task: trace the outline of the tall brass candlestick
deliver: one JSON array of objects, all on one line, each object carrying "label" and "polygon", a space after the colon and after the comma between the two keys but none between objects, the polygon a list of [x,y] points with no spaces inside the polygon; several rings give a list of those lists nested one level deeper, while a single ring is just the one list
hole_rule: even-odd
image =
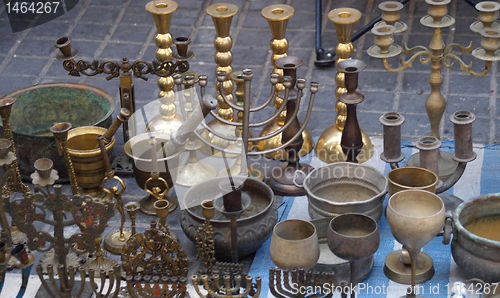
[{"label": "tall brass candlestick", "polygon": [[[155,0],[147,3],[145,8],[153,17],[157,31],[155,38],[155,42],[158,48],[156,51],[156,59],[160,62],[167,62],[173,59],[173,52],[171,48],[173,44],[172,36],[169,31],[171,16],[176,10],[178,5],[175,1],[169,0]],[[158,86],[160,90],[158,96],[160,99],[160,115],[161,117],[149,123],[150,130],[156,131],[160,131],[167,134],[173,133],[179,128],[182,123],[182,119],[181,115],[177,114],[175,103],[174,82],[172,76],[167,76],[158,78]]]},{"label": "tall brass candlestick", "polygon": [[[232,70],[232,55],[231,51],[232,45],[232,39],[230,35],[230,28],[233,16],[238,13],[238,6],[228,3],[214,3],[207,8],[206,13],[211,16],[216,30],[216,37],[214,41],[215,51],[215,61],[216,65],[215,74],[219,71],[224,71],[228,76],[224,82],[216,84],[222,84],[222,88],[216,88],[218,105],[217,114],[223,119],[230,121],[234,120],[233,110],[224,100],[220,93],[222,91],[228,100],[232,101],[233,97],[232,93],[233,89],[233,83],[230,77]],[[215,119],[208,123],[210,127],[224,135],[235,136],[235,126],[227,125]],[[210,142],[218,145],[224,148],[230,145],[231,143],[212,134],[208,134],[208,138]]]},{"label": "tall brass candlestick", "polygon": [[[273,53],[271,59],[274,67],[273,72],[283,76],[283,70],[278,67],[275,63],[277,59],[287,56],[288,45],[288,41],[285,36],[288,20],[294,15],[295,11],[293,7],[285,4],[277,4],[267,6],[261,10],[261,15],[268,21],[272,35],[270,46]],[[286,111],[282,111],[276,119],[264,127],[259,136],[266,136],[277,130],[285,124],[286,116]],[[279,134],[271,138],[257,142],[257,147],[259,151],[280,147],[282,143],[281,139],[283,135]],[[302,156],[307,154],[313,149],[313,142],[310,133],[305,129],[302,136],[304,140],[303,144],[299,153]],[[278,93],[275,99],[275,108],[279,109],[283,101],[282,93],[285,89],[282,83],[276,85]],[[286,150],[278,150],[278,151],[266,154],[267,157],[275,159],[284,160],[288,159]]]},{"label": "tall brass candlestick", "polygon": [[[345,124],[347,113],[346,104],[340,101],[340,97],[347,92],[345,85],[345,77],[344,73],[337,71],[335,78],[336,86],[337,86],[335,91],[336,101],[335,109],[337,114],[335,124],[325,129],[318,140],[315,151],[319,159],[325,162],[329,163],[346,160],[340,143]],[[354,46],[351,41],[351,37],[353,26],[361,19],[361,11],[351,8],[339,8],[330,11],[328,15],[329,20],[335,25],[338,39],[338,43],[335,50],[336,54],[336,65],[342,61],[351,59],[354,52]],[[373,154],[373,146],[368,135],[362,130],[362,135],[363,147],[358,157],[358,162],[363,162],[371,158]]]}]

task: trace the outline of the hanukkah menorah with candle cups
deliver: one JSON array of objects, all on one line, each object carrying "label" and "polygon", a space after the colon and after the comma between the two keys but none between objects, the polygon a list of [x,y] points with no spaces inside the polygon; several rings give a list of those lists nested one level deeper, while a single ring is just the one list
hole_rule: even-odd
[{"label": "hanukkah menorah with candle cups", "polygon": [[[403,7],[400,3],[393,1],[382,2],[379,6],[385,14],[389,13],[393,17],[375,25],[371,31],[375,36],[375,44],[367,50],[367,54],[374,58],[381,59],[385,69],[390,72],[400,72],[412,67],[413,63],[417,60],[422,64],[431,65],[431,72],[429,78],[431,90],[425,104],[431,127],[431,136],[439,141],[440,135],[440,124],[446,105],[446,101],[441,91],[443,80],[442,72],[443,67],[451,68],[455,65],[459,66],[461,71],[473,76],[482,77],[488,74],[494,61],[500,60],[500,28],[497,21],[500,4],[492,1],[484,1],[477,4],[476,8],[479,12],[479,20],[473,23],[470,27],[472,31],[481,35],[482,39],[478,48],[474,49],[472,43],[466,46],[456,43],[444,44],[442,30],[451,26],[455,23],[455,19],[448,14],[448,5],[452,0],[426,0],[428,7],[428,14],[419,20],[422,25],[433,30],[432,38],[428,47],[418,46],[410,48],[405,44],[403,47],[394,43],[394,35],[404,31],[407,27],[400,19],[400,12]],[[440,151],[438,157],[438,174],[441,180],[445,180],[449,176],[461,171],[462,164],[448,153]],[[464,62],[460,56],[471,53],[473,57],[484,62],[484,69],[479,72],[472,70],[473,64]],[[417,153],[408,160],[408,165],[424,167],[421,163],[422,160]],[[399,66],[394,68],[388,59],[402,55],[411,55],[406,59],[402,58]]]}]

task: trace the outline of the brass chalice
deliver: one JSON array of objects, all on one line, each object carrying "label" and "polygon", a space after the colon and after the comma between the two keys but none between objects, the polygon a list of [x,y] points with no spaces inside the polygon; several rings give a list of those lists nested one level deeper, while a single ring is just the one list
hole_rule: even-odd
[{"label": "brass chalice", "polygon": [[[444,225],[445,215],[445,206],[441,199],[436,195],[430,192],[422,190],[405,190],[392,195],[389,200],[387,210],[387,219],[393,234],[397,241],[401,243],[409,255],[411,266],[410,282],[411,286],[406,297],[416,297],[415,290],[417,267],[421,265],[426,265],[421,261],[424,257],[420,251],[422,247],[435,237],[442,229]],[[394,263],[395,256],[392,252],[386,259],[386,268],[389,263]],[[428,256],[425,257],[429,259],[432,264],[432,259]]]},{"label": "brass chalice", "polygon": [[328,246],[335,255],[341,258],[349,261],[351,268],[350,287],[351,297],[355,297],[354,284],[354,262],[364,260],[371,258],[379,247],[380,237],[378,227],[376,221],[367,215],[355,213],[346,213],[333,218],[330,222],[327,233]]}]

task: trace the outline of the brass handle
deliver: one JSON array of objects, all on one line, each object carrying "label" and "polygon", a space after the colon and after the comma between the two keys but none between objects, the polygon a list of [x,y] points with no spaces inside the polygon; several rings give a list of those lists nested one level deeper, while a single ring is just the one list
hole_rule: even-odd
[{"label": "brass handle", "polygon": [[114,135],[118,129],[121,125],[123,123],[130,117],[130,112],[129,110],[125,108],[121,108],[119,115],[116,118],[112,124],[104,134],[103,136],[106,143],[110,143]]}]

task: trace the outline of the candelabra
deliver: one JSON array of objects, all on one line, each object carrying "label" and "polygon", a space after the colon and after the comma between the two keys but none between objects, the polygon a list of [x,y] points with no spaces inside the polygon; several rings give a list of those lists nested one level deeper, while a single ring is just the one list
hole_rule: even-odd
[{"label": "candelabra", "polygon": [[[347,116],[347,109],[346,104],[339,99],[347,90],[345,84],[345,77],[343,72],[337,71],[335,78],[336,86],[335,94],[337,101],[335,105],[336,114],[336,123],[323,131],[318,140],[315,150],[316,154],[320,160],[329,163],[346,160],[342,149],[341,142],[342,134],[345,128],[345,123]],[[354,52],[354,46],[351,40],[351,36],[354,25],[358,22],[361,17],[361,12],[352,8],[338,8],[329,12],[328,17],[330,21],[334,23],[337,33],[338,43],[335,50],[336,56],[336,64],[346,60],[351,59]],[[361,132],[363,145],[360,154],[358,157],[358,162],[363,162],[371,158],[373,154],[373,146],[369,137],[362,129]]]},{"label": "candelabra", "polygon": [[[440,89],[443,81],[442,72],[443,67],[450,68],[457,63],[462,71],[470,75],[480,77],[485,76],[490,70],[493,61],[500,60],[499,44],[500,38],[500,32],[497,20],[500,6],[497,2],[485,1],[475,5],[480,13],[479,21],[470,26],[473,31],[477,32],[482,36],[481,47],[474,49],[471,42],[468,46],[453,43],[445,45],[442,35],[442,29],[452,26],[456,20],[447,14],[448,10],[447,6],[452,0],[425,0],[428,6],[428,15],[421,18],[420,22],[423,26],[434,29],[429,47],[419,46],[408,48],[406,44],[402,47],[394,43],[393,35],[404,30],[405,26],[397,25],[402,23],[399,19],[399,11],[403,7],[389,0],[380,4],[383,10],[391,10],[392,19],[376,25],[371,31],[375,36],[375,44],[366,51],[372,57],[381,59],[385,69],[390,72],[400,72],[412,66],[413,62],[419,58],[419,62],[423,64],[431,64],[431,72],[429,78],[431,90],[425,105],[431,126],[431,135],[438,139],[440,135],[439,130],[440,122],[446,106],[446,101]],[[457,162],[447,153],[441,152],[439,158],[439,177],[445,177],[451,175],[457,170]],[[484,69],[480,72],[472,71],[472,63],[467,64],[460,58],[460,54],[472,54],[475,58],[484,61]],[[399,54],[412,55],[407,60],[402,59],[399,67],[395,68],[390,65],[389,58],[401,55]],[[409,161],[409,165],[418,165],[419,157],[414,155]],[[453,50],[458,50],[458,54]]]},{"label": "candelabra", "polygon": [[[298,151],[303,143],[302,134],[310,118],[315,94],[318,89],[319,83],[311,82],[310,97],[306,117],[302,125],[298,121],[297,116],[306,83],[304,79],[296,79],[296,70],[302,63],[301,59],[289,56],[281,58],[277,63],[287,74],[282,80],[276,72],[271,75],[272,90],[270,95],[261,106],[251,107],[251,82],[253,75],[252,71],[247,69],[242,72],[245,86],[245,95],[243,108],[231,102],[220,92],[225,101],[235,110],[243,113],[242,123],[223,119],[211,111],[211,115],[220,121],[238,127],[242,127],[242,139],[244,154],[248,156],[263,155],[284,149],[288,152],[288,164],[284,167],[273,169],[269,184],[275,193],[279,195],[305,195],[304,190],[294,184],[298,172],[309,172],[310,167],[299,162]],[[260,111],[270,104],[277,94],[277,82],[282,82],[285,88],[284,99],[279,108],[274,115],[267,119],[258,123],[250,123],[250,113]],[[290,109],[284,125],[272,133],[262,136],[250,138],[250,128],[259,127],[273,122],[286,107]],[[274,137],[279,134],[283,134],[282,143],[279,147],[262,150],[249,150],[248,146],[249,142],[260,142]],[[203,142],[217,150],[223,151],[227,154],[241,154],[241,152],[228,150],[209,143],[200,137],[199,133],[195,132]],[[225,136],[213,130],[202,122],[205,129],[218,136],[229,141],[238,142],[239,138]],[[227,75],[223,72],[218,72],[218,82],[226,81]]]},{"label": "candelabra", "polygon": [[[245,276],[237,275],[233,276],[227,275],[221,276],[217,274],[212,275],[192,275],[191,280],[197,294],[203,298],[212,297],[216,298],[233,297],[237,298],[252,297],[259,297],[261,290],[261,277],[256,277],[254,282],[252,276]],[[200,288],[200,283],[206,292],[208,294],[203,294]]]},{"label": "candelabra", "polygon": [[122,266],[127,283],[127,289],[132,297],[150,297],[154,296],[181,297],[186,293],[186,278],[188,271],[188,261],[187,256],[180,246],[179,242],[168,233],[166,233],[153,221],[149,229],[141,233],[137,233],[131,236],[124,247],[121,257],[122,259]]},{"label": "candelabra", "polygon": [[[270,45],[272,52],[271,61],[274,67],[273,72],[277,74],[281,77],[283,76],[283,71],[276,63],[277,60],[287,56],[288,44],[286,37],[286,29],[288,21],[295,13],[294,7],[284,4],[276,4],[267,6],[261,10],[261,15],[268,21],[272,35],[272,39]],[[273,121],[268,123],[261,132],[260,135],[262,137],[271,135],[272,137],[261,140],[256,143],[258,150],[263,151],[271,149],[275,149],[282,144],[281,133],[275,134],[275,132],[285,125],[286,117],[286,109],[280,109],[284,99],[282,93],[285,89],[281,81],[276,85],[275,104],[275,109],[280,111],[279,115]],[[307,154],[313,149],[313,141],[309,132],[305,129],[302,133],[303,142],[299,154],[302,156]],[[266,156],[274,159],[285,160],[287,159],[286,151],[282,150],[274,150],[266,153]]]},{"label": "candelabra", "polygon": [[[298,293],[294,293],[291,289],[294,287],[291,285],[296,285],[300,288],[306,289],[307,288],[313,290],[319,288],[326,284],[333,285],[335,280],[335,273],[331,272],[324,272],[306,271],[303,269],[289,269],[269,268],[269,288],[273,296],[280,298],[290,298],[295,297],[299,298],[308,297],[313,293],[308,292],[307,295]],[[315,293],[314,297],[333,297],[333,291],[329,293]]]}]

